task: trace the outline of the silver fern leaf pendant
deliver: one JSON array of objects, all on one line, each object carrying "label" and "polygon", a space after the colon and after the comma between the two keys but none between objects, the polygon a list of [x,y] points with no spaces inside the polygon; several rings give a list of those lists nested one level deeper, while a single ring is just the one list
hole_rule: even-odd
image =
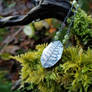
[{"label": "silver fern leaf pendant", "polygon": [[61,42],[59,41],[54,41],[50,43],[43,51],[41,58],[41,63],[44,68],[49,68],[55,65],[61,58],[63,51],[63,46]]}]

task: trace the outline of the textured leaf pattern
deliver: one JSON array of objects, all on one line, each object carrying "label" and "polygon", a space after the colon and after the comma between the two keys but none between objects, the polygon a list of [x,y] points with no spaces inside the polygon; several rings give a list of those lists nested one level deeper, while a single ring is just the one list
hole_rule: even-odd
[{"label": "textured leaf pattern", "polygon": [[59,41],[54,41],[50,43],[44,50],[41,57],[41,63],[44,68],[49,68],[55,65],[60,59],[62,55],[63,51],[63,46],[61,42]]}]

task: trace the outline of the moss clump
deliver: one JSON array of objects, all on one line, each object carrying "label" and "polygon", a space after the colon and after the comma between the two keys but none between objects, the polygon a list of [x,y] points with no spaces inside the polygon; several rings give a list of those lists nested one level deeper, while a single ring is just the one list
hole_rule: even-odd
[{"label": "moss clump", "polygon": [[[74,21],[73,25],[71,29],[71,35],[76,37],[74,38],[85,48],[91,47],[92,49],[92,17],[87,15],[84,11],[79,8],[74,19]],[[68,20],[69,24],[71,21],[72,20]]]},{"label": "moss clump", "polygon": [[[28,52],[19,56],[11,57],[14,59],[15,59],[21,63],[22,67],[21,73],[22,83],[28,83],[32,86],[27,87],[31,90],[33,90],[32,92],[65,92],[91,92],[89,91],[91,84],[92,86],[92,50],[88,49],[87,51],[83,51],[83,49],[81,48],[75,47],[77,48],[72,47],[65,49],[62,58],[63,59],[59,61],[59,64],[58,64],[52,68],[48,69],[44,69],[41,64],[40,59],[43,49],[48,45],[44,44],[43,45],[39,45],[37,46],[35,51]],[[34,91],[35,90],[37,91]]]}]

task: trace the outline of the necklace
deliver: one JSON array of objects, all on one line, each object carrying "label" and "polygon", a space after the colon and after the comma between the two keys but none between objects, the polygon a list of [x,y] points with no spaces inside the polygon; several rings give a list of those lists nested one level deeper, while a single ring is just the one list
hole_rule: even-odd
[{"label": "necklace", "polygon": [[[63,41],[63,44],[62,44],[60,40],[58,40],[59,38],[58,37],[60,36],[58,36],[65,26],[65,23],[70,15],[71,12],[74,6],[75,3],[76,5],[76,0],[74,0],[70,9],[66,17],[65,18],[63,23],[59,29],[59,30],[56,34],[54,41],[51,42],[43,51],[41,58],[41,63],[43,68],[48,68],[52,67],[61,59],[63,51],[64,47],[63,49],[63,45],[65,43],[65,41]],[[76,11],[74,12],[74,16],[71,21],[71,23],[70,23],[68,28],[67,33],[65,36],[67,39],[68,40],[69,35],[71,26],[72,26],[74,19],[75,16],[78,8],[79,6],[78,4],[76,7]]]}]

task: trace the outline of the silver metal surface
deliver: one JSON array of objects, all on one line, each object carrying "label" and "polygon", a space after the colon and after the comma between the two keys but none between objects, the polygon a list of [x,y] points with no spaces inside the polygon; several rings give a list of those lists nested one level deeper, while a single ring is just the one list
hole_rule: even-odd
[{"label": "silver metal surface", "polygon": [[61,58],[63,51],[63,46],[61,42],[59,41],[54,41],[50,43],[44,50],[41,57],[41,63],[44,68],[49,68],[55,65]]}]

